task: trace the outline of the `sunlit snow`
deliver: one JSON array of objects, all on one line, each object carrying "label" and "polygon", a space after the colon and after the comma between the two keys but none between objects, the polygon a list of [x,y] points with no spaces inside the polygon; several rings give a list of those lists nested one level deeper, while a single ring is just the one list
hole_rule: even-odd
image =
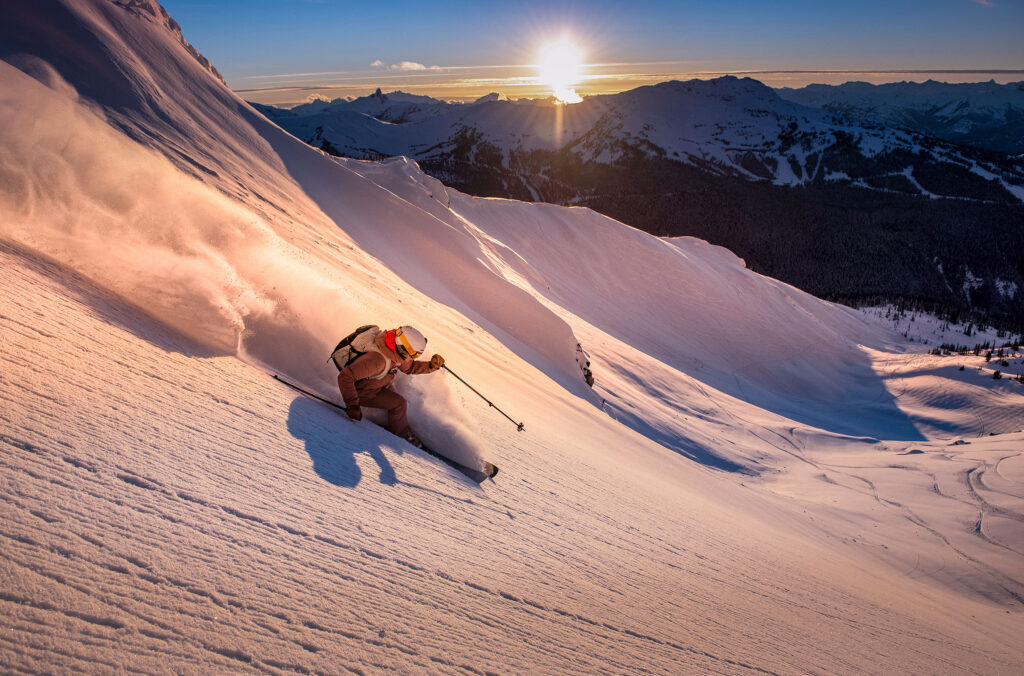
[{"label": "sunlit snow", "polygon": [[[69,2],[56,9],[25,1],[0,29],[0,44],[15,46],[0,64],[0,563],[0,665],[13,672],[202,672],[741,673],[1018,673],[1024,656],[1024,386],[1008,376],[1021,372],[1020,358],[996,381],[980,356],[935,356],[878,320],[753,273],[732,253],[692,238],[658,239],[585,209],[470,197],[445,187],[403,157],[371,164],[329,157],[286,134],[233,95],[191,52],[155,3]],[[337,401],[330,349],[343,334],[364,323],[418,326],[455,371],[525,426],[523,433],[447,373],[406,378],[413,425],[429,443],[500,465],[499,477],[479,485],[367,421],[356,423],[268,377],[279,372]],[[577,343],[590,354],[596,387],[587,387],[575,359]]]}]

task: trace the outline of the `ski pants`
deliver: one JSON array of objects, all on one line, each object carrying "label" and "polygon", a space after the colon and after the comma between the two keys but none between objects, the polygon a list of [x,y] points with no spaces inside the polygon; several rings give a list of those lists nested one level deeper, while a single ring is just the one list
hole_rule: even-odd
[{"label": "ski pants", "polygon": [[389,386],[366,398],[360,395],[360,406],[364,407],[386,409],[388,418],[387,429],[396,436],[403,437],[409,430],[407,418],[407,403],[405,399]]}]

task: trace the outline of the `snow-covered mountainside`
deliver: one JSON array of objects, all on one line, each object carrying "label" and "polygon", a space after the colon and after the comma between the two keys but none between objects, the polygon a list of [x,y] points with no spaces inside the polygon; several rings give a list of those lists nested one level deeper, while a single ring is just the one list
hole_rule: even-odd
[{"label": "snow-covered mountainside", "polygon": [[[0,275],[0,665],[11,672],[528,672],[781,673],[881,671],[1015,673],[1024,657],[1018,638],[1024,627],[1024,387],[1008,376],[995,380],[981,359],[909,351],[900,336],[855,312],[754,273],[730,252],[692,238],[659,239],[586,209],[471,197],[442,185],[404,157],[371,163],[333,158],[298,141],[238,99],[187,46],[154,1],[8,1],[0,31]],[[338,400],[328,352],[341,335],[367,322],[419,326],[452,369],[526,426],[523,433],[444,372],[401,379],[415,429],[435,447],[482,456],[502,466],[499,477],[480,486],[368,422],[355,423],[269,378],[270,369]],[[597,383],[589,389],[575,360],[577,343],[589,352]]]},{"label": "snow-covered mountainside", "polygon": [[[489,98],[469,104],[452,104],[398,92],[372,95],[350,101],[314,102],[286,111],[264,106],[257,106],[295,136],[333,153],[355,158],[405,155],[419,160],[484,162],[487,155],[495,156],[507,169],[514,169],[533,151],[569,150],[582,162],[613,163],[632,156],[663,158],[694,166],[709,172],[784,185],[800,185],[821,181],[848,183],[871,189],[884,189],[874,183],[885,177],[900,176],[914,182],[914,173],[941,167],[957,172],[965,170],[1001,185],[1007,199],[1024,200],[1024,163],[945,144],[928,135],[885,126],[867,114],[851,121],[827,111],[781,98],[775,91],[753,79],[728,76],[716,79],[666,82],[613,95],[591,97],[576,105],[561,106],[549,101],[497,101]],[[797,93],[789,92],[788,99],[799,100]],[[918,185],[921,195],[931,192]]]},{"label": "snow-covered mountainside", "polygon": [[784,88],[777,91],[782,98],[805,105],[820,108],[862,123],[879,122],[894,125],[956,143],[1008,153],[1024,154],[1024,81],[1000,85],[994,82],[953,84],[928,80],[924,83],[904,82],[875,85],[864,82],[849,82],[837,86],[816,84],[798,89]]}]

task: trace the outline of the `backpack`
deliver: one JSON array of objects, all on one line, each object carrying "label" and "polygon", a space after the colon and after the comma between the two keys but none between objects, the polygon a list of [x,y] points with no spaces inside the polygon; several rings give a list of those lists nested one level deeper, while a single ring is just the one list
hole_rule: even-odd
[{"label": "backpack", "polygon": [[346,367],[359,357],[373,349],[374,341],[382,329],[375,325],[365,325],[358,328],[340,341],[332,353],[330,358],[340,371]]}]

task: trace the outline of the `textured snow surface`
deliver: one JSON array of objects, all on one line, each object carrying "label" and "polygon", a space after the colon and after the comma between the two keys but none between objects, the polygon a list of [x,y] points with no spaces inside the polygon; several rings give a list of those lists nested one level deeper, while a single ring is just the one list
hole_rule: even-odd
[{"label": "textured snow surface", "polygon": [[[730,252],[694,239],[659,240],[586,210],[472,198],[446,188],[401,157],[377,164],[335,160],[296,141],[235,98],[147,2],[50,5],[24,2],[0,30],[0,43],[31,50],[0,61],[0,667],[11,672],[410,672],[1019,673],[1024,625],[1024,388],[978,371],[982,359],[923,355],[883,325],[751,272]],[[268,378],[270,368],[337,400],[329,349],[352,327],[368,323],[419,326],[453,369],[527,427],[523,433],[445,373],[403,379],[413,425],[429,443],[498,463],[502,473],[480,486],[366,421],[356,423]],[[590,353],[597,387],[586,387],[574,358],[577,342]]]},{"label": "textured snow surface", "polygon": [[[938,443],[873,447],[803,429],[774,440],[801,460],[773,479],[750,481],[706,470],[629,432],[547,386],[548,416],[533,410],[524,436],[493,420],[488,425],[489,455],[503,466],[500,482],[479,486],[368,424],[355,425],[232,357],[215,357],[79,276],[6,244],[2,252],[2,435],[2,661],[13,670],[237,671],[254,668],[304,673],[378,669],[462,671],[851,672],[886,666],[920,672],[1014,673],[1019,664],[1021,501],[1021,433],[962,447]],[[978,533],[964,527],[964,518],[978,519]]]}]

